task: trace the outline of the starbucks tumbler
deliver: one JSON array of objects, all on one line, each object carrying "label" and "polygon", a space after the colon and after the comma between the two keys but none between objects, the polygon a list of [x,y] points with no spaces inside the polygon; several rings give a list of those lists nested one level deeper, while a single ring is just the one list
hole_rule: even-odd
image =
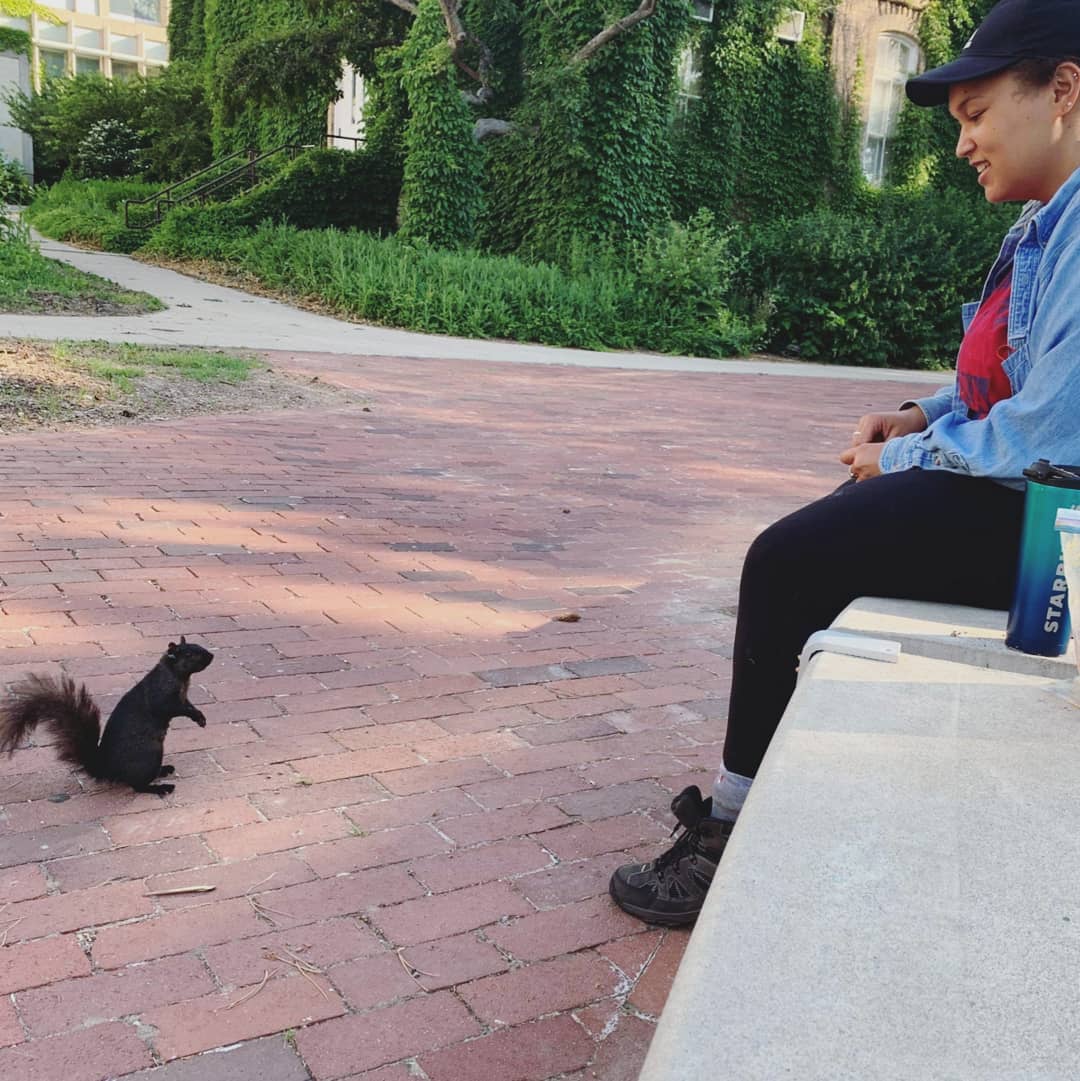
[{"label": "starbucks tumbler", "polygon": [[1059,533],[1054,529],[1057,512],[1063,508],[1080,508],[1080,467],[1051,465],[1047,460],[1041,459],[1023,472],[1027,481],[1021,547],[1013,599],[1009,614],[1005,642],[1008,647],[1032,654],[1047,656],[1059,656],[1066,652],[1070,628],[1066,584]]}]

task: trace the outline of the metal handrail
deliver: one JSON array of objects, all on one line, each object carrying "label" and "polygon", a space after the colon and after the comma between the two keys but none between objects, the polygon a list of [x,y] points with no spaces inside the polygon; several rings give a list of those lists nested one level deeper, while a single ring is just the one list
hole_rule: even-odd
[{"label": "metal handrail", "polygon": [[[125,227],[129,227],[128,206],[144,205],[155,202],[167,196],[172,192],[195,179],[219,167],[234,158],[251,154],[250,149],[233,152],[225,157],[216,161],[185,178],[172,184],[145,198],[136,200],[125,200]],[[166,199],[167,203],[171,204],[172,200]]]},{"label": "metal handrail", "polygon": [[[125,228],[132,228],[129,215],[130,207],[135,206],[153,204],[154,208],[153,224],[159,224],[163,216],[163,206],[165,214],[175,206],[199,197],[204,197],[213,191],[246,175],[253,187],[257,180],[255,165],[285,150],[289,151],[292,158],[308,147],[290,143],[286,143],[259,154],[254,148],[234,152],[185,178],[143,199],[124,201],[124,214]],[[171,194],[185,185],[233,160],[245,156],[247,160],[241,164],[186,191],[177,198]]]},{"label": "metal handrail", "polygon": [[[339,134],[327,133],[326,138],[329,145],[335,140],[344,140],[353,143],[354,147],[364,144],[366,140],[361,137],[353,137]],[[331,145],[327,148],[333,148]]]}]

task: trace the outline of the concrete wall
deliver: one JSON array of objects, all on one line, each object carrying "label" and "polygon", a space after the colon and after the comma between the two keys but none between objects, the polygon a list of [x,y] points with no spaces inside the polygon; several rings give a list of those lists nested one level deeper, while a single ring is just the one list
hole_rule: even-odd
[{"label": "concrete wall", "polygon": [[30,70],[28,57],[7,52],[0,52],[0,153],[5,159],[18,161],[29,176],[33,170],[32,143],[29,137],[19,130],[10,125],[8,110],[2,98],[13,87],[29,93],[30,83]]}]

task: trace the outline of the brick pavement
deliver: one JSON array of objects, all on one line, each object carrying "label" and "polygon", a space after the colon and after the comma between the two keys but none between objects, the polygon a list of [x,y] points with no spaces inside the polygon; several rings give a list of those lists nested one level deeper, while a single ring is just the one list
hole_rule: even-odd
[{"label": "brick pavement", "polygon": [[[35,1081],[153,1078],[159,1081],[402,1081],[633,1080],[687,938],[632,921],[609,904],[605,881],[616,862],[657,852],[671,826],[666,803],[688,781],[708,782],[720,750],[740,556],[759,528],[839,481],[835,454],[856,415],[911,395],[910,383],[515,366],[278,354],[276,364],[367,390],[367,410],[225,416],[95,432],[0,436],[0,679],[60,670],[84,680],[107,708],[181,632],[217,653],[191,695],[210,720],[205,730],[177,720],[165,745],[178,787],[166,800],[98,785],[61,767],[43,738],[0,763],[0,1076]],[[153,896],[158,890],[211,884],[212,893]]]}]

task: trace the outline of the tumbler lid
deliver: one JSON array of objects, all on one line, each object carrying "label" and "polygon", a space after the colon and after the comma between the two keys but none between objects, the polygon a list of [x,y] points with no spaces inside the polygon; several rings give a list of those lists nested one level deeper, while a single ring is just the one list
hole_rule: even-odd
[{"label": "tumbler lid", "polygon": [[1050,463],[1048,459],[1040,459],[1023,471],[1023,475],[1030,481],[1054,487],[1071,488],[1080,489],[1080,466],[1072,465],[1055,465]]},{"label": "tumbler lid", "polygon": [[1055,521],[1055,529],[1061,532],[1080,534],[1080,510],[1063,508],[1058,510]]}]

